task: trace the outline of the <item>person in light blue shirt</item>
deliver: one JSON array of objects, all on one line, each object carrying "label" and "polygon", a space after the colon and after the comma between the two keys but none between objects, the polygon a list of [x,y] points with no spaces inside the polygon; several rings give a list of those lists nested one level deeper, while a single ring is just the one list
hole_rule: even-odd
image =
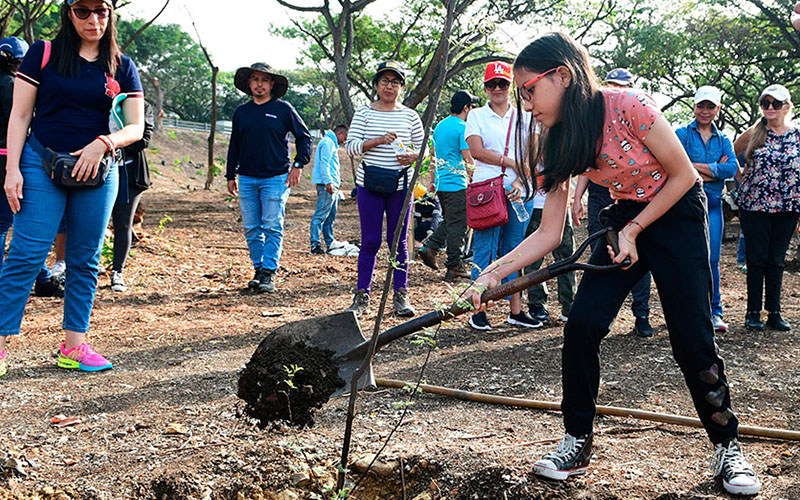
[{"label": "person in light blue shirt", "polygon": [[676,130],[677,135],[699,175],[703,180],[703,185],[706,196],[709,222],[710,261],[713,281],[712,310],[712,320],[716,331],[727,331],[727,325],[723,320],[723,314],[720,297],[720,282],[719,265],[722,237],[724,226],[721,197],[724,187],[724,180],[737,174],[738,165],[731,141],[716,128],[714,122],[721,108],[722,93],[719,89],[709,86],[702,86],[696,92],[694,99],[694,110],[695,120],[686,126]]},{"label": "person in light blue shirt", "polygon": [[316,208],[310,223],[310,236],[311,254],[326,254],[320,244],[320,231],[329,252],[334,241],[333,225],[336,217],[339,196],[338,189],[341,183],[340,174],[340,163],[338,155],[338,148],[345,142],[349,128],[345,125],[339,125],[333,129],[327,132],[318,145],[315,155],[312,176],[312,181],[316,186],[318,196]]},{"label": "person in light blue shirt", "polygon": [[467,117],[471,109],[479,104],[478,98],[463,89],[454,93],[451,99],[451,114],[437,125],[433,132],[435,163],[432,182],[429,190],[437,193],[445,219],[425,241],[419,252],[420,259],[431,268],[437,269],[436,256],[438,251],[446,246],[447,254],[445,279],[456,280],[470,277],[469,270],[462,261],[462,247],[467,230],[466,207],[466,191],[470,176],[467,171],[466,164],[474,164],[465,135]]}]

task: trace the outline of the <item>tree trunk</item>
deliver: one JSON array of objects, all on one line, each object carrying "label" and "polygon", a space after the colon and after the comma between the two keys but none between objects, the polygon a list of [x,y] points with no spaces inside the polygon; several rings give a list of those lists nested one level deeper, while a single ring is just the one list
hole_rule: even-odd
[{"label": "tree trunk", "polygon": [[208,161],[207,178],[205,184],[205,189],[209,190],[213,182],[215,174],[214,151],[216,130],[217,112],[217,77],[219,70],[217,66],[212,66],[212,102],[210,132],[208,140]]},{"label": "tree trunk", "polygon": [[155,102],[153,103],[155,120],[154,127],[154,132],[160,132],[163,128],[163,108],[164,92],[159,83],[158,78],[150,77],[151,81],[155,91]]}]

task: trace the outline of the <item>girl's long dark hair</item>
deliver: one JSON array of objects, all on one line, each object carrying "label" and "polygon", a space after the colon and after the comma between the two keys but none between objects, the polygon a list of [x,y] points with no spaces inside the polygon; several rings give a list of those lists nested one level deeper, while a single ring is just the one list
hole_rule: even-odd
[{"label": "girl's long dark hair", "polygon": [[[73,77],[77,75],[79,70],[79,53],[81,42],[80,37],[76,31],[69,16],[70,7],[63,1],[60,14],[61,22],[59,31],[52,42],[52,55],[51,62],[55,64],[57,70],[61,75]],[[114,76],[120,61],[121,52],[118,45],[115,15],[112,5],[107,6],[111,10],[108,18],[106,30],[100,41],[99,59],[107,73]]]},{"label": "girl's long dark hair", "polygon": [[[561,104],[561,121],[550,128],[543,127],[538,141],[534,133],[536,124],[532,119],[527,135],[531,139],[525,143],[520,139],[525,136],[521,123],[516,124],[516,160],[519,165],[526,160],[533,172],[540,162],[543,166],[543,181],[540,187],[546,191],[563,182],[573,175],[579,175],[590,167],[594,167],[602,137],[605,112],[604,100],[589,62],[586,50],[565,33],[553,32],[539,37],[525,47],[514,61],[514,68],[539,73],[563,66],[570,72],[571,80],[564,93]],[[516,102],[518,112],[522,112],[522,104],[518,92]],[[533,174],[534,186],[538,182]]]}]

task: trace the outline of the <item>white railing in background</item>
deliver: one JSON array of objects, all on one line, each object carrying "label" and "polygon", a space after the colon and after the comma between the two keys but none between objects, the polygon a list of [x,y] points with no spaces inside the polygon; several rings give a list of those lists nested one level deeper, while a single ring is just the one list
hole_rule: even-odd
[{"label": "white railing in background", "polygon": [[[185,130],[189,130],[205,132],[211,132],[211,124],[207,123],[195,122],[166,117],[162,119],[162,125],[165,127]],[[232,130],[230,125],[218,124],[215,132],[223,134],[230,135]]]},{"label": "white railing in background", "polygon": [[[173,128],[183,130],[188,130],[204,132],[210,132],[211,128],[209,123],[187,121],[174,118],[166,117],[162,119],[162,125],[167,128]],[[232,126],[228,124],[218,123],[216,130],[217,133],[228,135],[232,134]],[[317,129],[312,129],[310,131],[314,144],[317,144],[323,136],[324,132]]]}]

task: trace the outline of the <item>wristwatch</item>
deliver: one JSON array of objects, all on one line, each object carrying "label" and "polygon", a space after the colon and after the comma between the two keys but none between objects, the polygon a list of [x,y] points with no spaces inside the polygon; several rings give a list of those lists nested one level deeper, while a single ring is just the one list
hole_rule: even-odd
[{"label": "wristwatch", "polygon": [[304,165],[299,162],[295,161],[293,164],[293,168],[300,169],[302,169]]}]

